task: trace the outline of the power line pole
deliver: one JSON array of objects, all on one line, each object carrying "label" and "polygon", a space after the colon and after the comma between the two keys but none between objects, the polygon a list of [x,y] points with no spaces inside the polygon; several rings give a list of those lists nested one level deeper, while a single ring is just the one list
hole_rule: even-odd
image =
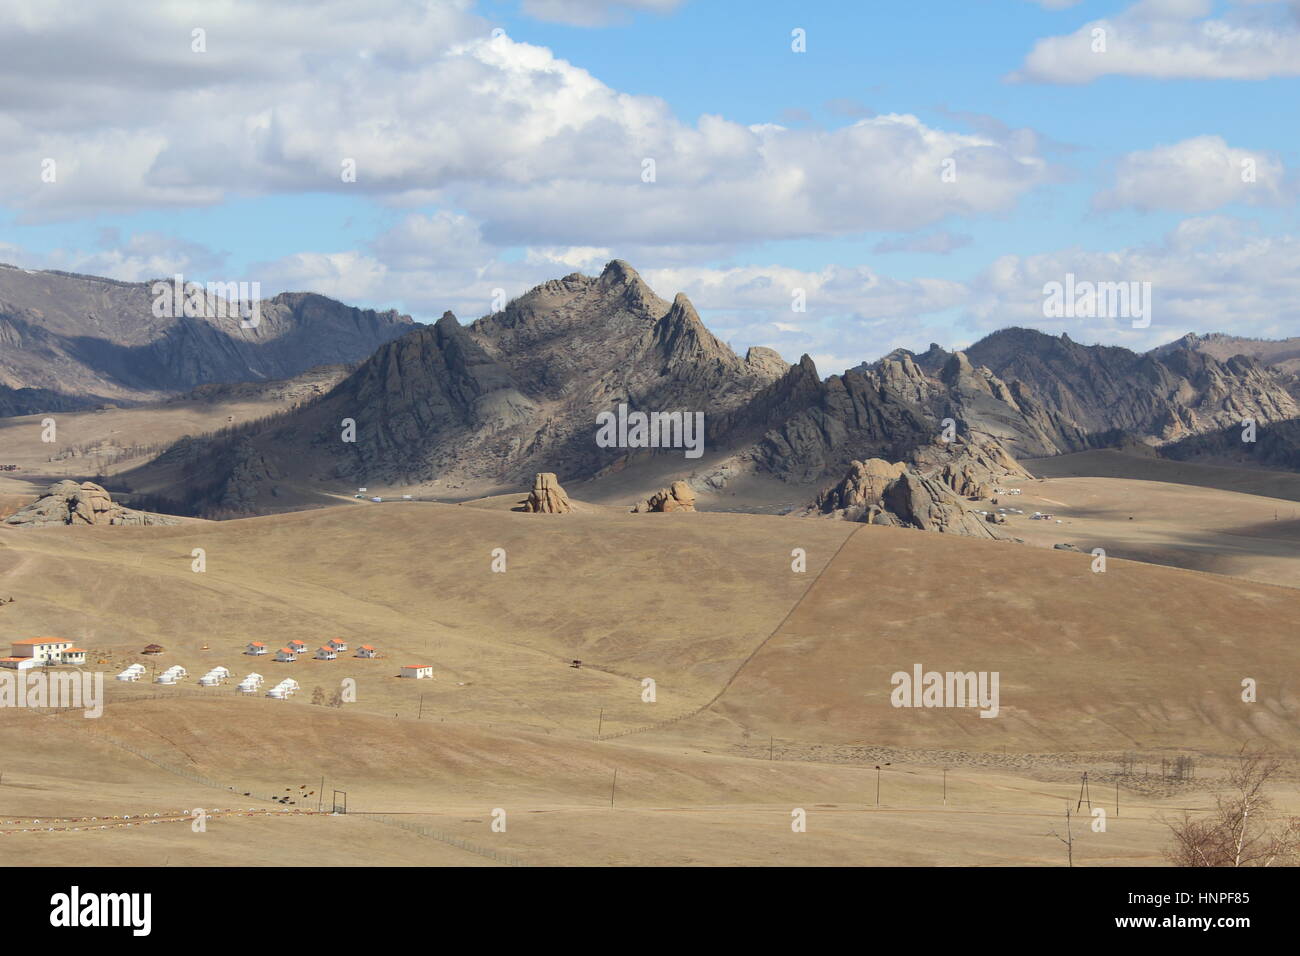
[{"label": "power line pole", "polygon": [[610,807],[612,810],[614,807],[616,786],[617,782],[617,775],[618,771],[616,767],[614,772],[611,790]]},{"label": "power line pole", "polygon": [[599,737],[603,728],[603,708],[601,708],[599,717],[598,722],[598,735]]}]

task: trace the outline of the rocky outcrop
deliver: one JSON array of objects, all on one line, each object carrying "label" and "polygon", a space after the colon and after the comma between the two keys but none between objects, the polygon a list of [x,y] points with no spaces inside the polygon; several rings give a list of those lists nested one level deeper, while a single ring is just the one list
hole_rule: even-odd
[{"label": "rocky outcrop", "polygon": [[909,457],[915,469],[923,474],[931,474],[959,496],[970,499],[988,499],[995,488],[1009,479],[1026,480],[1033,477],[999,443],[985,437],[957,435],[951,442],[936,442],[918,449]]},{"label": "rocky outcrop", "polygon": [[1001,539],[1008,537],[987,522],[944,484],[936,479],[923,477],[913,472],[907,472],[886,488],[883,497],[883,511],[871,519],[874,524],[894,524],[926,531],[957,534],[974,537]]},{"label": "rocky outcrop", "polygon": [[664,513],[679,512],[695,512],[696,493],[687,482],[679,480],[673,482],[670,487],[659,490],[632,508],[632,513],[641,513],[660,512]]},{"label": "rocky outcrop", "polygon": [[108,492],[101,486],[91,482],[78,483],[71,480],[63,480],[50,485],[37,501],[19,510],[5,520],[5,524],[20,527],[41,527],[67,525],[172,525],[181,523],[174,518],[130,510],[113,502]]},{"label": "rocky outcrop", "polygon": [[572,505],[566,493],[559,483],[554,473],[538,473],[535,477],[533,487],[527,499],[521,502],[521,511],[528,513],[564,514],[572,511]]},{"label": "rocky outcrop", "polygon": [[855,521],[864,519],[870,509],[882,510],[885,490],[906,471],[905,463],[890,463],[881,459],[874,458],[863,461],[852,461],[848,474],[843,480],[819,494],[808,511]]},{"label": "rocky outcrop", "polygon": [[960,496],[938,477],[927,477],[908,469],[904,463],[890,463],[878,458],[864,462],[854,461],[845,479],[820,494],[803,514],[984,538],[1005,540],[1008,536],[967,506]]}]

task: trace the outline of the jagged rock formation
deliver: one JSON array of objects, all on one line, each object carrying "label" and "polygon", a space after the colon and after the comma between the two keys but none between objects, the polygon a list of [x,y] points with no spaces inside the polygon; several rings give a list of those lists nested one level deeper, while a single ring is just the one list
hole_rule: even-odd
[{"label": "jagged rock formation", "polygon": [[1003,540],[1008,537],[970,508],[947,484],[935,477],[927,477],[908,469],[904,463],[890,463],[877,458],[865,462],[853,461],[845,478],[821,494],[803,513],[881,525],[891,525],[929,531]]},{"label": "jagged rock formation", "polygon": [[1259,339],[1215,333],[1201,335],[1189,333],[1179,339],[1151,350],[1149,354],[1162,358],[1175,351],[1181,350],[1198,351],[1224,362],[1235,355],[1245,355],[1265,365],[1272,366],[1293,375],[1300,375],[1300,336],[1276,340]]},{"label": "jagged rock formation", "polygon": [[874,458],[866,461],[853,461],[844,479],[821,492],[806,513],[827,515],[853,521],[865,520],[870,509],[883,510],[884,491],[906,471],[906,466],[903,462],[893,463]]},{"label": "jagged rock formation", "polygon": [[[681,449],[604,448],[595,443],[597,414],[625,405],[634,410],[706,414],[707,418],[733,412],[788,369],[772,349],[753,348],[742,359],[707,330],[686,296],[678,295],[671,304],[655,295],[628,264],[614,260],[596,278],[577,274],[542,284],[496,313],[463,327],[451,313],[380,348],[329,393],[295,411],[230,437],[204,442],[198,458],[191,455],[186,477],[198,494],[197,509],[233,499],[224,479],[240,460],[260,463],[235,497],[251,512],[269,507],[267,483],[289,472],[358,484],[439,479],[449,483],[517,483],[542,471],[554,471],[560,479],[589,476],[647,454],[684,455]],[[341,422],[355,421],[355,442],[341,441]]]},{"label": "jagged rock formation", "polygon": [[529,495],[521,504],[521,510],[528,513],[564,514],[573,511],[569,498],[553,473],[538,473],[535,477],[533,487]]},{"label": "jagged rock formation", "polygon": [[[997,332],[964,351],[949,352],[935,345],[919,356],[899,349],[879,361],[823,380],[809,355],[789,367],[772,350],[753,348],[742,359],[707,330],[685,295],[661,300],[624,261],[614,260],[596,277],[574,274],[544,283],[494,313],[463,327],[452,314],[384,345],[326,394],[283,416],[233,434],[192,443],[183,476],[198,514],[221,503],[249,512],[268,510],[279,481],[343,485],[436,482],[452,489],[519,484],[544,471],[568,482],[635,468],[652,456],[683,455],[681,447],[606,447],[597,441],[597,416],[624,406],[634,412],[704,414],[705,457],[692,477],[697,488],[721,491],[737,479],[757,474],[812,489],[842,476],[853,461],[901,461],[960,497],[983,496],[999,475],[1025,474],[1014,461],[1136,440],[1158,445],[1250,416],[1262,425],[1300,413],[1276,371],[1240,355],[1223,362],[1195,351],[1175,350],[1158,358],[1019,329]],[[138,486],[155,487],[164,480],[145,469]]]},{"label": "jagged rock formation", "polygon": [[1022,466],[997,442],[986,437],[974,437],[957,435],[951,442],[935,442],[917,449],[909,456],[913,467],[921,473],[929,474],[946,485],[956,494],[965,498],[984,499],[990,497],[994,488],[1008,479],[1029,479],[1033,476]]},{"label": "jagged rock formation", "polygon": [[1139,435],[1158,445],[1228,426],[1248,417],[1262,424],[1300,416],[1300,406],[1275,371],[1248,356],[1237,355],[1221,361],[1206,353],[1181,348],[1141,355],[1119,347],[1078,345],[1066,335],[1055,337],[1027,329],[1007,329],[986,337],[967,351],[970,361],[985,366],[1002,379],[1019,381],[1023,394],[1033,396],[1042,414],[1040,423],[1062,451],[1079,450],[1090,445],[1111,444],[1125,433]]},{"label": "jagged rock formation", "polygon": [[260,302],[257,328],[241,328],[238,318],[154,316],[153,283],[131,283],[60,272],[38,272],[0,265],[0,386],[8,390],[4,403],[25,414],[92,406],[105,401],[124,402],[159,399],[208,383],[287,379],[315,366],[360,361],[382,344],[412,329],[413,323],[409,316],[353,308],[316,294],[285,293]]},{"label": "jagged rock formation", "polygon": [[50,485],[37,501],[19,510],[5,520],[5,524],[20,527],[40,527],[64,525],[171,525],[180,523],[177,519],[127,509],[113,502],[108,492],[100,485],[90,482],[77,483],[71,480],[63,480]]},{"label": "jagged rock formation", "polygon": [[657,512],[666,513],[695,511],[696,493],[687,482],[679,480],[674,482],[667,488],[661,489],[637,504],[631,509],[633,513],[646,513]]}]

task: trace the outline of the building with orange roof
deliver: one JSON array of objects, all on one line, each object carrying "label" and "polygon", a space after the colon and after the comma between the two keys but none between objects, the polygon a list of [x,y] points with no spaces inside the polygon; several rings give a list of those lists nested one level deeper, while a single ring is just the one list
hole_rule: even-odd
[{"label": "building with orange roof", "polygon": [[376,658],[378,655],[377,651],[372,645],[361,645],[354,656],[360,658]]},{"label": "building with orange roof", "polygon": [[403,677],[419,679],[431,679],[433,676],[433,669],[432,665],[403,665],[400,670],[399,676]]},{"label": "building with orange roof", "polygon": [[50,666],[64,664],[85,664],[87,651],[74,646],[72,641],[55,637],[38,637],[22,639],[12,642],[11,657],[0,658],[0,666],[21,670],[39,666]]}]

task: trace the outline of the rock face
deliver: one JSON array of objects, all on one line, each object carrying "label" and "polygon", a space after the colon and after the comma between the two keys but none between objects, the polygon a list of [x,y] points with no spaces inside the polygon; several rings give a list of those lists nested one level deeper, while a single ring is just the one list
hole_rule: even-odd
[{"label": "rock face", "polygon": [[78,483],[70,479],[53,483],[37,501],[21,509],[5,520],[5,524],[21,527],[38,527],[64,525],[171,525],[181,523],[172,518],[127,509],[113,502],[108,492],[102,487],[91,482]]},{"label": "rock face", "polygon": [[892,463],[879,459],[854,461],[845,479],[821,493],[804,514],[982,538],[1009,539],[1007,535],[967,506],[960,496],[937,475],[928,477],[908,469],[904,462]]},{"label": "rock face", "polygon": [[935,477],[961,498],[986,499],[992,496],[994,488],[1008,479],[1029,479],[1033,476],[1012,457],[998,442],[985,438],[958,435],[950,442],[936,442],[913,451],[910,459],[916,470],[926,474],[934,473]]},{"label": "rock face", "polygon": [[554,473],[538,473],[535,477],[533,487],[527,499],[521,502],[521,510],[528,513],[542,513],[559,514],[568,513],[573,510],[569,499]]},{"label": "rock face", "polygon": [[[896,461],[963,498],[986,497],[1001,475],[1023,474],[1014,461],[1135,441],[1158,446],[1253,419],[1262,427],[1300,415],[1282,373],[1241,354],[1224,360],[1182,347],[1144,356],[1122,348],[1089,346],[1026,329],[1002,329],[963,351],[892,352],[881,360],[823,379],[809,355],[788,366],[771,349],[751,348],[743,358],[709,332],[685,295],[662,300],[625,261],[614,260],[597,277],[575,274],[543,283],[493,313],[464,326],[451,314],[384,344],[327,393],[275,418],[191,444],[181,480],[188,494],[186,514],[271,511],[277,483],[397,484],[438,483],[453,488],[522,484],[540,472],[557,471],[576,481],[661,464],[665,455],[688,460],[696,487],[719,490],[754,474],[803,487],[806,497],[845,475],[852,462]],[[597,417],[624,407],[639,415],[679,416],[679,436],[651,443],[625,429],[614,442],[598,436]],[[165,454],[129,479],[143,487],[175,479]],[[687,445],[684,422],[703,414],[704,442]],[[354,439],[339,440],[343,421],[355,423]]]},{"label": "rock face", "polygon": [[1054,336],[1014,327],[989,335],[966,351],[970,361],[986,367],[1002,379],[1015,381],[1023,394],[1035,396],[1033,403],[1040,428],[1052,437],[1060,452],[1112,442],[1125,432],[1159,445],[1189,436],[1239,425],[1242,418],[1250,418],[1262,425],[1299,416],[1300,406],[1288,389],[1285,375],[1242,353],[1223,359],[1177,344],[1140,355],[1120,347],[1079,345],[1066,335]]},{"label": "rock face", "polygon": [[679,480],[674,482],[667,488],[661,489],[633,507],[632,513],[641,513],[660,512],[664,513],[679,512],[695,512],[696,494],[687,482]]},{"label": "rock face", "polygon": [[157,399],[208,383],[287,379],[315,366],[360,361],[384,343],[413,329],[413,319],[396,313],[357,309],[316,294],[286,293],[259,302],[259,322],[255,328],[242,328],[238,318],[207,316],[154,316],[154,283],[132,283],[60,272],[40,272],[0,265],[0,385],[10,390],[7,398],[0,394],[0,407],[10,403],[22,414],[86,406],[105,401]]},{"label": "rock face", "polygon": [[922,530],[985,538],[1002,539],[1008,537],[984,521],[944,484],[936,479],[923,477],[913,472],[907,472],[886,488],[883,498],[883,512],[874,516],[871,523],[880,524],[895,524]]},{"label": "rock face", "polygon": [[892,464],[881,459],[874,458],[864,461],[852,461],[848,474],[842,481],[820,493],[809,511],[855,521],[864,520],[870,509],[882,510],[882,503],[886,489],[904,474],[906,467],[902,462]]}]

